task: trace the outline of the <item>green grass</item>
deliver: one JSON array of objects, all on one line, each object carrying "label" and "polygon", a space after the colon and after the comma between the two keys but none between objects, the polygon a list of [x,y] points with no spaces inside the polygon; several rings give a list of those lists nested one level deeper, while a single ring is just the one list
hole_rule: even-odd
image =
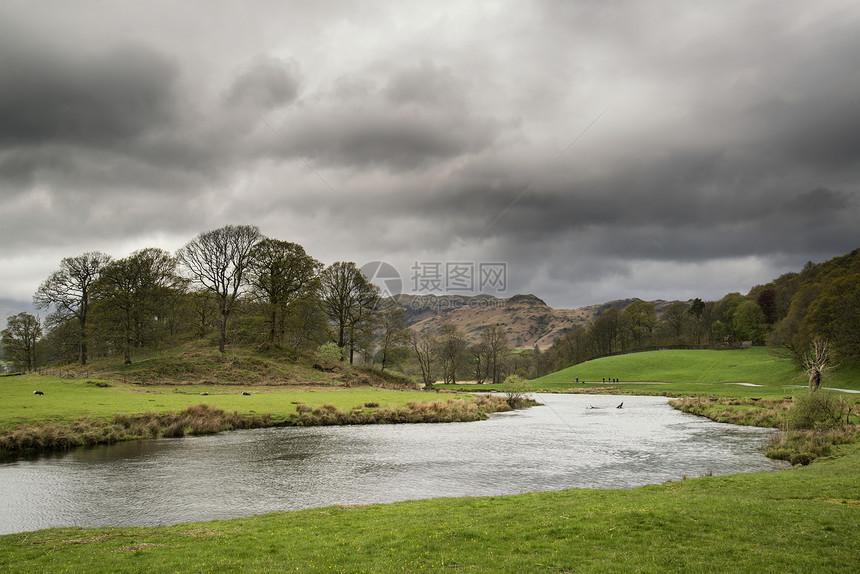
[{"label": "green grass", "polygon": [[603,377],[619,379],[624,382],[647,381],[681,383],[718,383],[741,382],[768,385],[803,383],[800,379],[794,380],[799,373],[791,363],[778,360],[761,347],[740,350],[664,350],[613,356],[586,362],[539,378],[538,382],[572,382],[577,375],[581,381],[601,381]]},{"label": "green grass", "polygon": [[413,572],[422,570],[484,572],[758,572],[860,572],[857,538],[860,521],[860,444],[838,447],[843,457],[820,460],[807,467],[781,471],[693,479],[626,490],[572,490],[498,497],[436,499],[360,507],[330,507],[211,522],[140,528],[65,528],[0,536],[0,569],[11,572]]},{"label": "green grass", "polygon": [[[329,404],[346,411],[369,402],[377,402],[382,407],[401,407],[412,401],[425,401],[433,397],[422,391],[398,391],[367,387],[350,388],[340,387],[297,388],[280,386],[186,385],[132,385],[110,381],[108,387],[97,386],[98,380],[71,379],[33,375],[0,379],[0,430],[8,430],[22,424],[35,424],[47,422],[70,422],[84,416],[108,420],[118,414],[177,411],[202,402],[229,412],[237,411],[241,414],[271,414],[274,420],[285,420],[296,411],[296,402],[303,402],[313,407]],[[44,396],[33,395],[34,390],[44,391]],[[201,397],[202,391],[210,394]],[[241,392],[251,392],[249,397]]]},{"label": "green grass", "polygon": [[[739,350],[666,350],[637,353],[601,358],[576,365],[530,381],[534,390],[556,391],[575,390],[579,391],[636,394],[691,395],[713,395],[743,397],[779,397],[795,395],[806,383],[805,377],[792,363],[775,357],[762,346]],[[830,372],[824,383],[826,387],[860,390],[860,363],[848,362]],[[489,390],[489,385],[465,385],[457,388]],[[621,383],[603,383],[604,377],[607,381],[617,378]],[[493,385],[500,390],[505,390],[504,385]],[[760,385],[756,387],[741,385],[736,383]],[[574,383],[577,376],[580,382]]]},{"label": "green grass", "polygon": [[[538,379],[547,382],[571,382],[576,375],[589,381],[600,381],[604,377],[617,378],[624,382],[645,381],[680,383],[750,383],[768,386],[805,385],[806,379],[797,367],[790,362],[774,356],[764,346],[737,350],[663,350],[615,356],[591,361],[565,369]],[[844,386],[860,390],[860,371],[855,364],[849,364],[833,372],[828,382],[832,386]]]}]

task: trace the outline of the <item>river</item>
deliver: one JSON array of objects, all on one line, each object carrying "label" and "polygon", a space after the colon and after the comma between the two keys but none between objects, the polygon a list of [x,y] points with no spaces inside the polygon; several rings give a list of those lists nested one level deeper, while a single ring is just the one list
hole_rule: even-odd
[{"label": "river", "polygon": [[729,474],[779,468],[780,464],[762,455],[770,430],[721,424],[674,410],[663,397],[538,394],[542,406],[521,411],[493,414],[489,420],[471,423],[419,424],[257,429],[197,437],[136,441],[90,448],[0,464],[0,534],[71,525],[92,526],[160,525],[249,515],[273,511],[342,504],[366,504],[435,497],[496,495],[577,487],[600,488],[627,488],[708,474]]}]

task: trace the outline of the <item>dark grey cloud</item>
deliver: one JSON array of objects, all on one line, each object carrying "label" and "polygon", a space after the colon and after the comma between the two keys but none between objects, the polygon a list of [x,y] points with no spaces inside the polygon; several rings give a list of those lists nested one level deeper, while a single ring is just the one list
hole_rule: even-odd
[{"label": "dark grey cloud", "polygon": [[3,53],[0,80],[0,147],[39,146],[47,143],[86,146],[107,146],[142,137],[148,131],[162,128],[172,120],[171,92],[177,69],[170,60],[146,47],[131,45],[118,46],[91,59],[84,59],[63,53],[11,47],[8,40],[0,42],[0,49]]},{"label": "dark grey cloud", "polygon": [[229,88],[224,99],[230,105],[239,105],[251,107],[258,112],[262,112],[285,106],[293,102],[298,95],[300,87],[298,64],[294,61],[288,62],[279,59],[268,57],[258,57],[240,74]]},{"label": "dark grey cloud", "polygon": [[[261,1],[238,7],[216,3],[117,5],[56,3],[50,11],[20,5],[0,8],[0,236],[0,267],[17,270],[0,282],[0,296],[24,301],[61,258],[95,248],[118,255],[152,244],[173,250],[201,231],[228,223],[255,223],[272,236],[299,242],[323,261],[391,259],[405,274],[414,260],[506,261],[510,266],[512,290],[534,292],[558,307],[598,303],[617,296],[719,297],[727,290],[743,290],[806,262],[840,255],[860,244],[860,63],[860,9],[849,4],[815,5],[792,0],[777,10],[768,2],[724,3],[545,1],[484,5],[456,2],[348,3],[333,1],[309,5]],[[26,252],[36,265],[10,254]]]},{"label": "dark grey cloud", "polygon": [[371,69],[336,79],[331,89],[309,96],[308,101],[280,124],[279,129],[289,141],[294,152],[320,166],[357,168],[378,167],[395,170],[412,170],[438,166],[446,160],[478,153],[492,146],[505,128],[504,120],[467,105],[468,81],[429,60],[424,60],[416,65],[378,71]]}]

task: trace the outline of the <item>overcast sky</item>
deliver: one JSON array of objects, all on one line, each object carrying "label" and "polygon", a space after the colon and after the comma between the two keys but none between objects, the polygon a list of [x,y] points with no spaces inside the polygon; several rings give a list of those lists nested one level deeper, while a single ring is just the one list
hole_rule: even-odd
[{"label": "overcast sky", "polygon": [[477,276],[480,263],[507,263],[505,292],[496,284],[482,291],[501,296],[533,292],[555,307],[578,307],[619,298],[714,299],[860,247],[860,3],[846,2],[756,1],[334,2],[81,2],[3,2],[0,11],[0,301],[7,311],[31,295],[63,258],[96,249],[119,258],[151,245],[174,251],[199,233],[228,224],[257,224],[265,235],[298,243],[326,265],[337,260],[390,262],[400,271],[407,292],[436,265],[469,263]]}]

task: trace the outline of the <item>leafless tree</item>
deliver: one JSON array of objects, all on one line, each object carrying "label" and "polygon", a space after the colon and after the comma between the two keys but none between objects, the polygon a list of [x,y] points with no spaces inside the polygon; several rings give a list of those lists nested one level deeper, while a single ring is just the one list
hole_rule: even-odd
[{"label": "leafless tree", "polygon": [[435,383],[435,379],[432,374],[432,368],[434,363],[438,345],[436,338],[428,332],[413,332],[411,338],[411,346],[420,366],[422,378],[426,388]]},{"label": "leafless tree", "polygon": [[381,332],[379,341],[381,364],[382,372],[391,362],[391,357],[396,349],[404,347],[409,344],[410,340],[406,317],[404,309],[393,303],[389,303],[382,312],[380,324]]},{"label": "leafless tree", "polygon": [[241,225],[228,225],[217,229],[202,233],[177,252],[177,259],[187,271],[192,281],[215,294],[220,316],[219,349],[220,353],[225,353],[227,321],[230,314],[234,311],[239,294],[245,285],[250,253],[255,244],[262,238],[257,226]]},{"label": "leafless tree", "polygon": [[818,338],[814,338],[811,343],[809,348],[803,359],[803,367],[809,379],[809,392],[814,393],[820,389],[824,373],[831,369],[832,355],[828,341]]},{"label": "leafless tree", "polygon": [[504,369],[504,357],[508,350],[507,336],[504,329],[498,325],[488,327],[481,333],[481,341],[485,347],[487,352],[488,372],[493,384],[498,384],[503,381]]},{"label": "leafless tree", "polygon": [[62,323],[72,318],[76,318],[79,324],[79,344],[81,365],[86,365],[88,356],[87,335],[87,322],[89,317],[91,292],[94,284],[103,268],[111,261],[110,256],[100,252],[88,252],[76,257],[64,258],[61,262],[60,269],[51,274],[40,286],[34,296],[34,303],[37,308],[42,309],[54,308],[54,313],[49,316],[49,322],[55,324]]},{"label": "leafless tree", "polygon": [[354,354],[357,343],[357,333],[362,332],[363,323],[375,319],[378,311],[379,289],[366,278],[353,262],[335,262],[320,274],[321,298],[324,310],[334,324],[337,334],[337,343],[339,347],[349,347],[350,365],[354,360]]}]

